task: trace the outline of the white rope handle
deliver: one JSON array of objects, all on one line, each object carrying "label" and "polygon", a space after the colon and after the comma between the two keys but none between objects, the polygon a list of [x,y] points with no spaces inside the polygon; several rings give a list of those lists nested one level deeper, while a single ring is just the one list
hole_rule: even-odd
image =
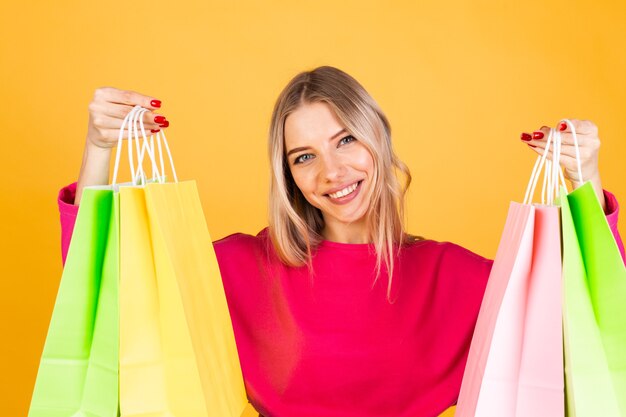
[{"label": "white rope handle", "polygon": [[[162,141],[167,153],[170,163],[172,173],[174,180],[177,184],[179,181],[176,172],[173,160],[165,134],[163,130],[160,130],[157,134],[157,138],[159,138],[159,134],[162,138]],[[158,144],[161,163],[163,166],[163,155],[161,147],[161,142],[159,139]]]},{"label": "white rope handle", "polygon": [[559,123],[564,123],[570,128],[574,143],[576,159],[577,163],[577,171],[580,185],[584,184],[583,183],[583,179],[581,165],[581,161],[579,148],[575,126],[573,124],[569,119],[562,119]]},{"label": "white rope handle", "polygon": [[535,190],[539,176],[544,166],[548,152],[552,143],[553,136],[553,132],[551,128],[546,141],[546,147],[544,151],[543,155],[538,156],[532,172],[531,177],[528,184],[523,202],[523,204],[530,204],[532,200]]},{"label": "white rope handle", "polygon": [[[168,144],[167,140],[163,131],[160,131],[156,133],[161,171],[158,170],[154,145],[154,135],[151,135],[149,142],[143,126],[143,120],[139,119],[143,137],[143,143],[138,160],[140,169],[143,170],[142,163],[145,152],[147,152],[152,163],[153,177],[154,180],[160,183],[164,183],[165,182],[163,154],[161,143],[163,142],[169,159],[173,177],[175,182],[178,182],[178,178],[176,172],[172,156]],[[146,110],[145,108],[141,113],[143,114]],[[138,140],[138,134],[135,135]]]},{"label": "white rope handle", "polygon": [[[143,109],[138,112],[138,117],[139,125],[142,135],[142,144],[138,158],[139,163],[138,167],[141,171],[145,173],[143,169],[143,159],[146,152],[148,152],[150,160],[153,164],[151,165],[153,178],[158,175],[158,171],[155,164],[153,155],[150,154],[151,150],[147,145],[148,140],[147,139],[143,121],[143,114],[147,112],[147,109]],[[139,139],[137,127],[137,122],[134,126],[135,134],[135,138]]]},{"label": "white rope handle", "polygon": [[556,139],[555,144],[556,148],[553,154],[553,163],[552,161],[553,168],[551,174],[552,177],[550,182],[552,186],[550,189],[551,190],[549,204],[553,205],[556,198],[558,198],[560,195],[561,186],[567,189],[564,178],[562,168],[561,170],[560,162],[562,143],[562,139],[560,131],[555,130],[555,135]]},{"label": "white rope handle", "polygon": [[134,143],[137,155],[137,164],[135,173],[132,177],[132,181],[133,185],[145,185],[146,181],[143,169],[143,146],[140,145],[140,140],[137,129],[137,125],[144,112],[144,109],[140,107],[134,114],[131,124],[129,126],[129,162],[132,168],[134,168],[134,160],[132,157],[132,144]]},{"label": "white rope handle", "polygon": [[[124,131],[127,125],[129,126],[129,132],[130,134],[130,121],[134,116],[134,115],[142,106],[135,106],[126,116],[123,121],[119,131],[115,162],[112,181],[112,185],[115,185],[117,181],[117,177],[119,170],[119,165],[123,141]],[[131,175],[133,179],[135,175],[134,172],[134,168],[131,162]],[[130,135],[129,136],[129,141],[131,140]],[[128,148],[131,148],[130,144]]]},{"label": "white rope handle", "polygon": [[[150,146],[145,130],[143,122],[143,114],[147,112],[147,109],[141,109],[135,114],[139,119],[139,123],[138,123],[142,133],[142,144],[138,154],[138,171],[137,178],[133,181],[136,185],[138,180],[143,181],[139,184],[144,185],[146,181],[145,173],[143,167],[143,162],[145,154],[147,153],[151,162],[152,178],[155,181],[159,181],[161,175],[156,164],[153,147]],[[137,127],[137,122],[134,125],[134,136],[137,144],[139,140],[139,137]],[[151,135],[152,140],[153,135]]]},{"label": "white rope handle", "polygon": [[[531,204],[541,171],[544,170],[543,181],[541,193],[541,204],[554,205],[554,200],[560,196],[560,186],[566,187],[560,161],[562,142],[561,132],[551,127],[548,136],[543,154],[538,156],[532,171],[523,202],[525,204]],[[569,120],[565,119],[572,130],[576,146],[577,156],[578,152],[577,140],[573,125]],[[552,146],[552,159],[548,161],[547,156],[550,150]],[[579,174],[580,172],[580,161],[579,163]]]},{"label": "white rope handle", "polygon": [[[132,183],[135,185],[144,185],[146,181],[143,165],[143,158],[147,153],[151,163],[152,175],[152,179],[160,183],[165,183],[163,154],[162,149],[162,141],[168,156],[174,181],[178,183],[178,178],[176,173],[172,156],[168,144],[167,140],[163,131],[156,132],[156,139],[159,156],[160,166],[160,171],[157,165],[154,142],[154,135],[150,135],[150,141],[147,137],[143,121],[143,114],[149,110],[137,105],[125,117],[120,128],[118,139],[115,163],[112,182],[112,186],[116,184],[119,168],[120,159],[124,133],[126,128],[128,132],[128,145],[129,165],[131,173]],[[133,147],[137,155],[137,169],[135,169]],[[142,145],[140,143],[138,124],[142,134]]]},{"label": "white rope handle", "polygon": [[[560,196],[560,186],[566,187],[560,163],[562,143],[561,133],[557,130],[553,129],[554,140],[553,147],[553,153],[552,160],[546,173],[549,171],[548,182],[547,205],[555,205],[555,199]],[[542,196],[542,203],[545,203]]]}]

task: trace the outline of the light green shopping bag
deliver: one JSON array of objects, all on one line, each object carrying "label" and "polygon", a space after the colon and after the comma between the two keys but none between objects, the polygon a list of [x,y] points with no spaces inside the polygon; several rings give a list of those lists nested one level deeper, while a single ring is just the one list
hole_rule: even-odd
[{"label": "light green shopping bag", "polygon": [[114,417],[118,415],[118,343],[119,337],[118,308],[118,248],[119,202],[110,187],[86,187],[82,197],[41,360],[29,412],[29,417],[71,417],[75,416]]},{"label": "light green shopping bag", "polygon": [[568,195],[564,188],[561,193],[562,209],[563,266],[564,290],[564,336],[567,415],[579,417],[617,417],[626,415],[626,271],[618,248],[603,211],[590,182],[588,182]]}]

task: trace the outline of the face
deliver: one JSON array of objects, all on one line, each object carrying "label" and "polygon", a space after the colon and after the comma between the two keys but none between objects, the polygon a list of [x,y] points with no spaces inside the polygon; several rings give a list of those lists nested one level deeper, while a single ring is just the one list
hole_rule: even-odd
[{"label": "face", "polygon": [[308,202],[321,210],[327,227],[331,227],[354,223],[363,220],[369,204],[367,200],[372,184],[374,169],[374,161],[368,149],[356,138],[348,134],[328,104],[320,102],[303,105],[288,116],[285,122],[285,146],[288,164],[296,184]]}]

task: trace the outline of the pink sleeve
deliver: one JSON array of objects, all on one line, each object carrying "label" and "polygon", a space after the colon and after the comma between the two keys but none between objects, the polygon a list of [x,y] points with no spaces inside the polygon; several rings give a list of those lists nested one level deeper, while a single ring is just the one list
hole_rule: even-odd
[{"label": "pink sleeve", "polygon": [[75,182],[62,188],[59,193],[58,198],[58,203],[60,215],[61,227],[61,241],[62,261],[64,265],[74,227],[78,210],[78,206],[73,205],[75,197],[77,183]]},{"label": "pink sleeve", "polygon": [[618,230],[618,224],[619,206],[616,197],[611,193],[603,189],[606,203],[606,210],[605,212],[608,223],[612,231],[624,262],[626,265],[626,259],[624,247],[621,237]]}]

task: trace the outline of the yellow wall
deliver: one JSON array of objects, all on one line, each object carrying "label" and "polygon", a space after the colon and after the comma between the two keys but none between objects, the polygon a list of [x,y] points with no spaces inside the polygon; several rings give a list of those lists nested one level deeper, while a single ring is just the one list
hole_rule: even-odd
[{"label": "yellow wall", "polygon": [[3,271],[0,286],[0,388],[4,415],[25,416],[61,272],[56,194],[60,187],[75,180],[80,166],[89,102],[95,88],[106,85],[135,90],[159,97],[171,125],[168,135],[181,179],[197,179],[213,239],[238,231],[255,233],[266,225],[267,174],[266,135],[272,105],[280,90],[296,72],[324,64],[336,65],[356,77],[374,95],[392,122],[396,150],[411,169],[415,180],[409,198],[409,230],[434,239],[455,241],[483,255],[494,257],[510,199],[521,200],[535,156],[518,138],[521,132],[556,123],[561,117],[586,118],[598,123],[602,140],[601,171],[604,186],[625,201],[626,126],[623,103],[626,96],[626,2],[618,1],[433,1],[405,2],[317,0],[313,2],[279,1],[81,1],[62,0],[51,2],[6,2],[0,15],[0,75],[3,187],[1,210]]}]

